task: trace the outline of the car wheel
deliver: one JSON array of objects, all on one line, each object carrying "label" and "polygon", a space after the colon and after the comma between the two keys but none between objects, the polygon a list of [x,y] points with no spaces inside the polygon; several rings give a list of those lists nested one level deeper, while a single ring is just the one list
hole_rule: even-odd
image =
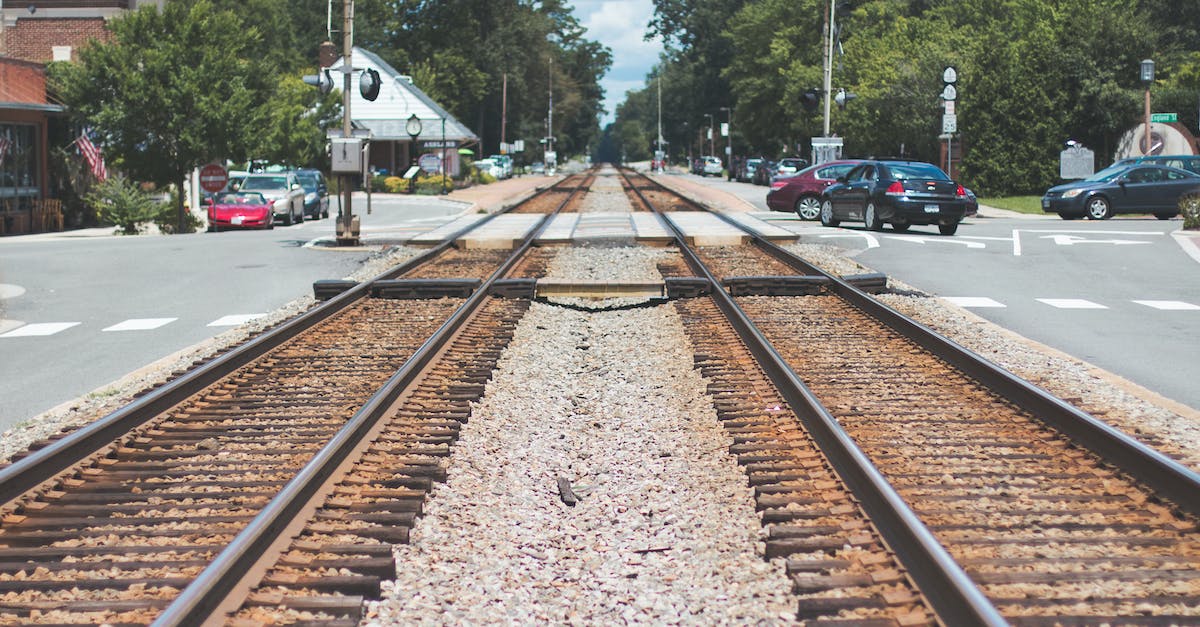
[{"label": "car wheel", "polygon": [[841,221],[834,217],[832,202],[829,200],[824,200],[821,205],[820,214],[820,220],[823,226],[834,227],[839,225]]},{"label": "car wheel", "polygon": [[868,202],[864,211],[864,222],[867,229],[874,231],[878,231],[882,230],[882,221],[880,220],[873,202]]},{"label": "car wheel", "polygon": [[795,212],[804,220],[815,220],[819,217],[820,211],[820,203],[817,197],[809,195],[804,195],[795,203]]},{"label": "car wheel", "polygon": [[906,222],[893,222],[891,226],[893,231],[902,233],[908,231],[911,225]]},{"label": "car wheel", "polygon": [[288,212],[284,219],[284,226],[291,226],[294,222],[294,217],[290,206]]},{"label": "car wheel", "polygon": [[1093,220],[1103,220],[1111,218],[1112,214],[1110,205],[1106,199],[1100,196],[1096,196],[1088,200],[1086,208],[1086,217]]},{"label": "car wheel", "polygon": [[1178,214],[1175,212],[1163,212],[1159,213],[1154,213],[1155,217],[1160,220],[1169,220],[1175,217]]},{"label": "car wheel", "polygon": [[296,222],[301,224],[304,223],[306,216],[303,205],[300,208]]},{"label": "car wheel", "polygon": [[944,224],[939,224],[939,231],[942,235],[949,236],[954,235],[958,228],[959,223],[955,222],[956,223]]}]

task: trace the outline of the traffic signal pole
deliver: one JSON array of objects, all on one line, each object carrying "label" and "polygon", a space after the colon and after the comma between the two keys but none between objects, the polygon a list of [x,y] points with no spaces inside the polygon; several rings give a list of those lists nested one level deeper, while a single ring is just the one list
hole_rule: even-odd
[{"label": "traffic signal pole", "polygon": [[[343,27],[343,138],[352,138],[351,92],[353,61],[353,15],[354,7],[353,0],[344,0]],[[353,229],[352,194],[352,176],[341,172],[339,176],[340,192],[343,196],[341,222],[341,228],[337,230],[337,241],[339,245],[348,246],[358,245],[359,241],[358,233]]]},{"label": "traffic signal pole", "polygon": [[830,137],[830,126],[832,95],[832,59],[833,53],[836,13],[834,4],[837,0],[831,0],[826,10],[826,22],[827,28],[825,36],[823,79],[824,109],[823,137]]}]

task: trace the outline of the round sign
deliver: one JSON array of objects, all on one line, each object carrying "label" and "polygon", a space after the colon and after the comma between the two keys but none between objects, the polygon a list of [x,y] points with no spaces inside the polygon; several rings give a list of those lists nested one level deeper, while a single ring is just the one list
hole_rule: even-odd
[{"label": "round sign", "polygon": [[947,84],[952,84],[956,83],[957,79],[957,75],[956,70],[953,66],[949,66],[944,69],[943,78],[943,82]]},{"label": "round sign", "polygon": [[204,191],[211,193],[215,193],[224,189],[228,182],[228,172],[221,164],[207,164],[201,168],[199,176],[200,186]]},{"label": "round sign", "polygon": [[427,173],[432,174],[441,170],[441,160],[437,154],[428,153],[421,156],[418,162],[421,169]]},{"label": "round sign", "polygon": [[946,85],[941,95],[943,99],[948,101],[952,101],[956,100],[957,95],[957,91],[954,85]]}]

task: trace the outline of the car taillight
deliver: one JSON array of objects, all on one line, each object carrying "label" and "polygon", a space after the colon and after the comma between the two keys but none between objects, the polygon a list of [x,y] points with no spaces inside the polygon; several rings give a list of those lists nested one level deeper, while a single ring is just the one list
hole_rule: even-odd
[{"label": "car taillight", "polygon": [[966,198],[966,193],[964,188],[962,185],[958,185],[956,190],[956,194],[958,198]]},{"label": "car taillight", "polygon": [[787,182],[785,181],[773,181],[770,185],[771,189],[779,189],[785,186]]},{"label": "car taillight", "polygon": [[899,181],[895,181],[886,190],[885,194],[891,196],[902,196],[906,193],[903,184]]}]

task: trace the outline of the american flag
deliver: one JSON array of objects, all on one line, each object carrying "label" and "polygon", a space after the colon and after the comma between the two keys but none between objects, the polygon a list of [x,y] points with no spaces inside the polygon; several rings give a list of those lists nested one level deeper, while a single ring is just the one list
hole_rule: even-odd
[{"label": "american flag", "polygon": [[107,171],[103,158],[99,149],[93,144],[89,138],[90,129],[85,128],[80,136],[77,140],[77,144],[81,152],[88,163],[94,176],[102,183],[107,177]]},{"label": "american flag", "polygon": [[6,137],[0,135],[0,166],[2,166],[11,144],[10,140]]}]

